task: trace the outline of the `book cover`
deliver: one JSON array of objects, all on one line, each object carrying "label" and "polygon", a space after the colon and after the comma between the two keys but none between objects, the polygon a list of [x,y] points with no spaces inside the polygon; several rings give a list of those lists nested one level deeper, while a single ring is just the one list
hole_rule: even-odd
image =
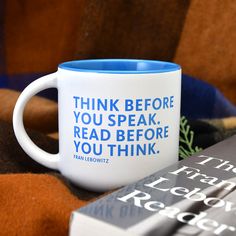
[{"label": "book cover", "polygon": [[196,235],[200,236],[211,235],[236,235],[236,135],[232,137],[206,149],[189,158],[179,162],[153,174],[137,182],[122,188],[88,205],[73,212],[70,224],[70,235],[142,235],[179,236]]}]

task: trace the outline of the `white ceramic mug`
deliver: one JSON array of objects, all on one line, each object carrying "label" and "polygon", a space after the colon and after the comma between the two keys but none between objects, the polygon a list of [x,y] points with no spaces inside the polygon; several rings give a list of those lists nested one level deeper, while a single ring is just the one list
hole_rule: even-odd
[{"label": "white ceramic mug", "polygon": [[[59,65],[58,71],[40,78],[29,85],[21,94],[14,109],[13,120],[14,132],[19,143],[26,153],[36,161],[45,166],[59,171],[74,183],[91,190],[102,191],[122,186],[131,183],[175,162],[178,160],[179,124],[180,112],[181,76],[181,70],[179,66],[173,63],[148,60],[106,59],[102,60],[86,60],[66,62]],[[47,88],[58,88],[59,122],[59,154],[51,154],[44,151],[35,145],[26,134],[23,123],[23,111],[26,104],[33,95]]]}]

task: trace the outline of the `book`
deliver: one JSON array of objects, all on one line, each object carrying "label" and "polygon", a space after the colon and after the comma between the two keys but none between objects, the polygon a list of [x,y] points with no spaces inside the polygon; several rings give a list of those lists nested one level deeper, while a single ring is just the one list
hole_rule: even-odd
[{"label": "book", "polygon": [[138,235],[179,236],[236,235],[236,135],[235,135],[192,156],[157,172],[143,179],[122,188],[73,212],[71,217],[70,226],[70,236],[103,235],[121,236]]}]

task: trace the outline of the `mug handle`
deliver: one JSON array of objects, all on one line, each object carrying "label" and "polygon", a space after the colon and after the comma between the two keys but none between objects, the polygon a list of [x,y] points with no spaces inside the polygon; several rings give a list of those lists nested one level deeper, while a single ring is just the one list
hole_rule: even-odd
[{"label": "mug handle", "polygon": [[57,88],[57,72],[44,76],[36,80],[26,87],[19,97],[16,103],[13,114],[13,126],[14,132],[18,142],[26,153],[33,159],[39,163],[49,168],[53,169],[58,170],[59,157],[59,153],[57,154],[51,154],[43,150],[34,144],[27,134],[24,127],[23,120],[23,114],[26,103],[30,100],[30,98],[39,92],[45,89],[50,88]]}]

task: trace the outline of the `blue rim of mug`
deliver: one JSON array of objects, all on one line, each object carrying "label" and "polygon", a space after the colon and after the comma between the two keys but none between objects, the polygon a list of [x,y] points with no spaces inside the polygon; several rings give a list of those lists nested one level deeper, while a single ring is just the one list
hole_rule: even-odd
[{"label": "blue rim of mug", "polygon": [[77,60],[65,62],[59,64],[58,68],[66,70],[81,72],[99,73],[118,74],[137,74],[158,73],[171,72],[176,71],[182,68],[177,64],[170,62],[161,61],[155,60],[130,59],[89,59],[87,60]]}]

